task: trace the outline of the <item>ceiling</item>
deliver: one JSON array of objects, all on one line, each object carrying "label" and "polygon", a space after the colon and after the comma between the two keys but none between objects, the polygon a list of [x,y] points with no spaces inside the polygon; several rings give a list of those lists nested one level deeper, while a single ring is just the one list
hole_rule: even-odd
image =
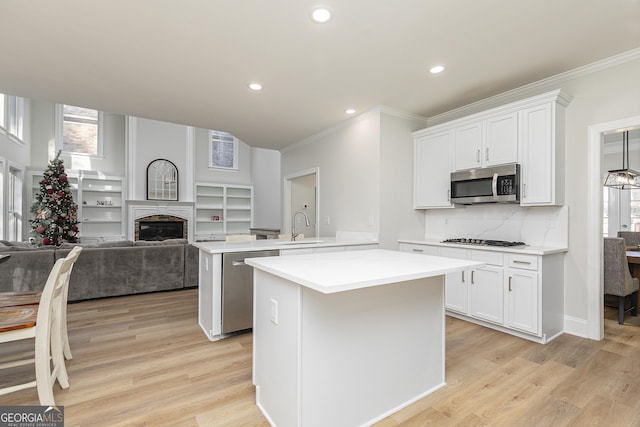
[{"label": "ceiling", "polygon": [[[374,0],[321,0],[334,13],[329,23],[317,24],[309,18],[316,0],[139,0],[79,1],[65,0],[4,0],[0,2],[0,92],[9,94],[230,132],[251,146],[281,149],[349,118],[344,109],[354,108],[357,114],[382,105],[427,117],[640,47],[640,0],[568,0]],[[445,72],[433,76],[428,69],[437,63],[446,66]],[[260,82],[264,89],[257,93],[247,88],[249,82]]]}]

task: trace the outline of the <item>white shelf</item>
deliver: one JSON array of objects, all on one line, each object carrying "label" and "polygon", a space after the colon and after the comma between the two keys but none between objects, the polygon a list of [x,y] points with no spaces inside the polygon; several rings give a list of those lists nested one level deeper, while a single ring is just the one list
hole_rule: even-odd
[{"label": "white shelf", "polygon": [[[214,233],[219,234],[241,233],[248,234],[252,225],[253,195],[253,188],[249,186],[205,183],[196,183],[195,193],[196,197],[196,213],[195,234],[196,238],[206,238]],[[219,216],[221,220],[211,220],[211,216]]]}]

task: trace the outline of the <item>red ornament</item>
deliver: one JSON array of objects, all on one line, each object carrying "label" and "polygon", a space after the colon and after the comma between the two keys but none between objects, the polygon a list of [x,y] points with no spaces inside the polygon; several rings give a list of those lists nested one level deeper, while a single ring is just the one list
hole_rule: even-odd
[{"label": "red ornament", "polygon": [[44,233],[45,229],[43,226],[38,226],[35,230],[36,233],[40,234]]},{"label": "red ornament", "polygon": [[47,237],[43,237],[45,238],[42,238],[40,242],[41,242],[42,245],[48,245],[52,244],[51,240]]},{"label": "red ornament", "polygon": [[66,194],[62,191],[60,191],[56,194],[60,197],[64,197],[65,195]]},{"label": "red ornament", "polygon": [[48,193],[49,195],[54,193],[54,190],[52,189],[48,189],[47,191],[47,195]]},{"label": "red ornament", "polygon": [[74,225],[75,226],[73,226],[70,228],[74,231],[78,231],[78,227]]},{"label": "red ornament", "polygon": [[63,181],[67,181],[67,176],[66,174],[62,174],[59,176],[59,180]]}]

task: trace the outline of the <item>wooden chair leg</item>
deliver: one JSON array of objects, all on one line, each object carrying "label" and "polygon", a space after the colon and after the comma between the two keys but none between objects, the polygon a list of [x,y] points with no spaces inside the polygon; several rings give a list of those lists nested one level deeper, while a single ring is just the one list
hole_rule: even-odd
[{"label": "wooden chair leg", "polygon": [[622,325],[624,322],[625,302],[625,297],[623,296],[618,296],[618,323]]},{"label": "wooden chair leg", "polygon": [[635,291],[635,292],[631,294],[631,298],[632,306],[631,315],[633,316],[637,316],[638,312],[638,296],[639,292],[637,291]]}]

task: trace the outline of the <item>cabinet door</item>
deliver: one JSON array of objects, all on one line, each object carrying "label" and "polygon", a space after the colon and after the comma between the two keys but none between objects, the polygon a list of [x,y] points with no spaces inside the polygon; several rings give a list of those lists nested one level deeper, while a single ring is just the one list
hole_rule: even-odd
[{"label": "cabinet door", "polygon": [[470,314],[474,317],[498,324],[504,324],[504,268],[487,266],[485,267],[472,270],[471,282],[469,286],[470,290]]},{"label": "cabinet door", "polygon": [[454,170],[461,170],[482,167],[482,161],[481,147],[482,139],[482,122],[476,122],[460,127],[455,130],[455,143],[454,166]]},{"label": "cabinet door", "polygon": [[451,146],[452,142],[452,132],[445,132],[416,138],[414,142],[414,208],[447,208],[453,206],[450,201]]},{"label": "cabinet door", "polygon": [[540,331],[539,322],[539,275],[537,272],[515,269],[509,269],[508,279],[507,306],[507,326],[516,329],[538,335]]},{"label": "cabinet door", "polygon": [[491,118],[485,121],[485,134],[483,152],[483,162],[485,166],[489,166],[513,163],[517,162],[518,130],[518,114],[516,112],[505,115]]},{"label": "cabinet door", "polygon": [[464,270],[460,272],[450,273],[445,275],[445,305],[446,309],[464,314],[468,314],[468,293],[470,278],[470,270]]},{"label": "cabinet door", "polygon": [[555,203],[555,190],[554,137],[552,114],[552,105],[549,103],[523,110],[520,113],[522,152],[521,167],[521,205],[525,206],[540,205],[551,205]]}]

